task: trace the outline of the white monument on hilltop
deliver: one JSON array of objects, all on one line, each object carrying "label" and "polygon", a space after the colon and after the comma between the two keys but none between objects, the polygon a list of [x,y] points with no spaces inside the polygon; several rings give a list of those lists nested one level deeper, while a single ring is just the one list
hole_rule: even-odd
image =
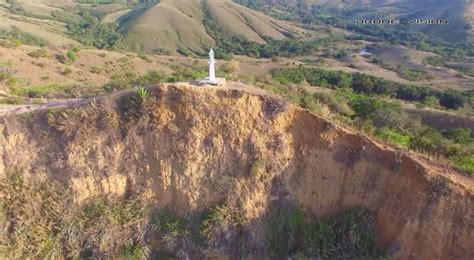
[{"label": "white monument on hilltop", "polygon": [[210,49],[209,58],[209,76],[208,78],[210,82],[216,82],[215,71],[215,65],[214,52],[212,48]]},{"label": "white monument on hilltop", "polygon": [[225,83],[226,80],[223,78],[216,78],[216,73],[215,66],[216,62],[214,56],[214,52],[212,48],[211,47],[209,54],[209,76],[203,80],[200,81],[200,84],[202,84],[219,85]]}]

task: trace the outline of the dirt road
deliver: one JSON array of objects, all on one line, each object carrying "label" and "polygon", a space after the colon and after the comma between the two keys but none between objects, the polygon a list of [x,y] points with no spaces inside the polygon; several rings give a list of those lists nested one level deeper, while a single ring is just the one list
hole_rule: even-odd
[{"label": "dirt road", "polygon": [[0,105],[0,116],[5,116],[13,114],[19,114],[24,113],[51,108],[56,108],[67,107],[84,103],[92,99],[59,99],[57,100],[51,100],[44,104],[40,104],[36,105],[35,104],[21,105]]}]

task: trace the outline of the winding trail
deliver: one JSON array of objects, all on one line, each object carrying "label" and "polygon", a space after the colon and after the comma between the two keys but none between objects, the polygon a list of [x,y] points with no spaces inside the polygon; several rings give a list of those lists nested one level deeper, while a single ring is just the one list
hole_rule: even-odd
[{"label": "winding trail", "polygon": [[41,104],[35,105],[36,104],[18,105],[0,105],[0,116],[6,116],[14,114],[19,114],[31,112],[38,110],[42,110],[50,108],[58,108],[67,107],[84,104],[94,99],[95,98],[89,98],[87,99],[56,99],[53,101],[49,101],[45,104]]},{"label": "winding trail", "polygon": [[[13,105],[0,104],[0,117],[11,115],[33,112],[39,110],[43,110],[51,108],[62,108],[83,105],[88,103],[93,100],[97,100],[100,99],[105,98],[109,95],[102,96],[86,98],[66,99],[55,99],[49,100],[44,104],[35,104]],[[219,86],[207,85],[201,85],[196,82],[178,82],[174,83],[158,84],[159,85],[174,85],[211,89],[230,89],[243,90],[253,94],[276,96],[275,94],[271,93],[259,88],[241,83],[231,81],[227,81],[224,85]],[[109,94],[110,95],[119,95],[124,93],[133,91],[135,89],[129,89],[125,90],[119,91]]]}]

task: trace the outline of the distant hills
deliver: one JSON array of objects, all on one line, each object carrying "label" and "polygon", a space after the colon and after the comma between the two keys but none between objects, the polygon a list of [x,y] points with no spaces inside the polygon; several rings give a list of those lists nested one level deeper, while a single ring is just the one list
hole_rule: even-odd
[{"label": "distant hills", "polygon": [[[229,0],[161,0],[156,2],[150,1],[143,3],[143,1],[88,1],[89,4],[84,4],[85,1],[69,0],[37,0],[33,1],[21,0],[0,0],[0,30],[9,30],[14,27],[54,46],[76,45],[80,42],[84,43],[87,36],[91,38],[109,33],[111,28],[101,28],[97,31],[87,31],[92,27],[99,26],[96,21],[103,23],[117,23],[115,30],[121,34],[125,49],[140,52],[171,54],[178,52],[187,52],[202,53],[210,47],[216,45],[216,39],[210,35],[209,30],[204,25],[206,20],[216,25],[229,36],[242,36],[250,41],[262,44],[266,43],[268,39],[286,39],[290,37],[303,37],[305,30],[285,21],[279,20]],[[93,10],[90,14],[81,13],[77,8],[85,8]],[[73,23],[75,27],[73,35],[67,29]],[[93,42],[93,38],[86,41]]]},{"label": "distant hills", "polygon": [[137,9],[132,11],[119,18],[120,30],[125,38],[125,44],[135,51],[156,52],[180,50],[188,50],[199,53],[215,44],[215,40],[208,33],[203,23],[203,19],[212,19],[214,23],[220,26],[231,35],[241,35],[249,40],[260,43],[266,43],[266,38],[285,39],[289,34],[298,33],[301,29],[258,12],[228,0],[163,0],[145,10]]},{"label": "distant hills", "polygon": [[186,48],[195,51],[201,51],[204,46],[210,46],[214,44],[214,40],[208,35],[202,23],[203,18],[203,13],[200,0],[164,0],[154,6],[148,7],[138,8],[130,12],[119,18],[120,31],[124,36],[124,42],[131,50],[148,52],[155,51],[160,52],[173,51],[180,48]]},{"label": "distant hills", "polygon": [[280,12],[288,9],[288,6],[297,6],[302,9],[307,10],[325,8],[331,8],[327,10],[334,10],[333,8],[345,11],[346,18],[349,22],[357,18],[383,18],[402,18],[425,19],[448,19],[451,24],[442,26],[412,26],[410,30],[423,32],[436,37],[440,37],[448,41],[463,41],[468,40],[473,41],[474,31],[474,2],[469,0],[330,0],[236,0],[244,5],[267,10],[273,8],[279,9]]},{"label": "distant hills", "polygon": [[[86,36],[92,38],[105,35],[104,40],[106,46],[109,39],[117,40],[117,31],[121,36],[122,46],[131,51],[166,54],[185,53],[203,53],[208,47],[216,45],[216,38],[205,25],[212,24],[219,26],[219,30],[225,31],[226,36],[241,36],[250,41],[262,44],[272,39],[307,38],[320,34],[303,29],[304,25],[291,22],[286,12],[292,8],[304,13],[317,11],[323,12],[323,16],[330,17],[336,14],[342,14],[347,24],[358,18],[397,18],[404,17],[426,19],[449,19],[450,25],[427,25],[411,26],[409,30],[422,32],[428,35],[454,42],[472,41],[474,34],[474,2],[466,0],[315,0],[161,0],[156,3],[149,1],[148,5],[140,4],[140,0],[128,1],[113,1],[109,4],[97,4],[102,1],[90,1],[96,4],[83,4],[75,0],[37,0],[33,1],[23,0],[0,0],[0,30],[8,30],[16,28],[54,46],[77,45]],[[115,26],[100,28],[93,32],[80,32],[81,18],[78,14],[76,7],[91,8],[97,17],[86,21],[97,27],[96,20],[103,24],[116,22]],[[75,20],[76,28],[81,34],[72,35],[66,26]],[[329,31],[332,24],[326,27]]]}]

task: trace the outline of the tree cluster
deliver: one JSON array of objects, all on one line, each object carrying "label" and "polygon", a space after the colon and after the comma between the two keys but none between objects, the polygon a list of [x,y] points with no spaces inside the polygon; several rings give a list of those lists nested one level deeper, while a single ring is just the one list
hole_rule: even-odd
[{"label": "tree cluster", "polygon": [[101,21],[103,14],[100,12],[84,8],[77,8],[74,10],[77,16],[69,15],[59,12],[54,14],[58,19],[62,19],[66,24],[67,33],[72,37],[83,44],[93,46],[100,49],[116,49],[122,47],[122,35],[117,31],[118,25],[114,23],[101,23]]},{"label": "tree cluster", "polygon": [[371,95],[379,95],[397,98],[401,100],[423,102],[426,98],[434,97],[438,99],[441,106],[450,109],[458,109],[465,106],[470,105],[474,96],[474,93],[467,91],[463,92],[455,90],[440,91],[429,88],[412,85],[406,85],[390,81],[377,77],[361,73],[348,73],[340,71],[333,71],[316,68],[303,67],[299,67],[284,69],[277,69],[272,72],[273,78],[282,83],[294,83],[298,84],[305,81],[314,86],[318,86],[332,88],[351,88],[356,92]]}]

